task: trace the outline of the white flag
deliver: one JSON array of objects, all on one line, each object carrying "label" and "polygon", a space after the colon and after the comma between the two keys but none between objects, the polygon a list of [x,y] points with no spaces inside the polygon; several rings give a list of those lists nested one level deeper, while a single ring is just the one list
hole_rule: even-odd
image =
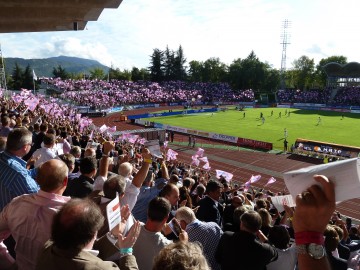
[{"label": "white flag", "polygon": [[36,75],[34,69],[33,72],[33,80],[37,81],[36,80],[38,79]]}]

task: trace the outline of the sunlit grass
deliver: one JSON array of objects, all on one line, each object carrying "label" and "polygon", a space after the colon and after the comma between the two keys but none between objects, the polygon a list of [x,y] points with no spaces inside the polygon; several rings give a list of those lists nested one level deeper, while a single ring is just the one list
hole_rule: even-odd
[{"label": "sunlit grass", "polygon": [[[223,134],[269,142],[273,143],[275,149],[282,149],[284,136],[284,127],[288,132],[288,137],[289,147],[298,138],[302,138],[340,144],[355,146],[360,146],[359,133],[360,135],[360,114],[342,113],[337,112],[275,108],[258,108],[256,109],[245,109],[245,112],[240,111],[230,110],[225,112],[205,113],[195,115],[164,117],[153,118],[152,121],[167,124]],[[265,119],[264,125],[259,117],[262,112]],[[285,110],[290,111],[290,116],[285,114]],[[318,126],[318,118],[321,117],[321,122]],[[278,117],[281,111],[282,117]],[[273,111],[273,115],[271,117],[271,111]],[[344,119],[341,118],[344,114]]]}]

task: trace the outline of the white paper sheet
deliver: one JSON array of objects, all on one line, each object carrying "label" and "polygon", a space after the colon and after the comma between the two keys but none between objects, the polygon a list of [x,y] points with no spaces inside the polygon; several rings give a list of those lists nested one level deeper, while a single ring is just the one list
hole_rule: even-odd
[{"label": "white paper sheet", "polygon": [[338,161],[321,165],[312,166],[297,170],[287,172],[283,174],[285,183],[290,193],[294,198],[313,184],[318,184],[313,178],[314,174],[324,175],[326,176],[335,183],[335,197],[337,203],[347,200],[360,197],[360,160],[356,158]]},{"label": "white paper sheet", "polygon": [[295,203],[292,196],[290,195],[286,195],[284,196],[277,196],[271,197],[272,203],[274,206],[279,212],[283,212],[285,210],[283,206],[284,205],[288,205],[289,207],[293,207],[297,205]]},{"label": "white paper sheet", "polygon": [[121,218],[120,207],[119,198],[118,193],[116,197],[114,200],[113,200],[106,206],[107,218],[109,226],[109,231],[110,231],[120,223]]},{"label": "white paper sheet", "polygon": [[145,147],[149,149],[150,153],[154,156],[158,158],[162,158],[162,154],[160,149],[159,140],[153,140],[149,141],[145,143]]}]

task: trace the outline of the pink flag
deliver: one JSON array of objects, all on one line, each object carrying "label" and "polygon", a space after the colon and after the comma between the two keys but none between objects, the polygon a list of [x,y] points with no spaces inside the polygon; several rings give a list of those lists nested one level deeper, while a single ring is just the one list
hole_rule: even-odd
[{"label": "pink flag", "polygon": [[[144,138],[141,138],[139,141],[140,144],[143,145],[148,141]],[[165,145],[165,144],[164,143],[164,145]]]},{"label": "pink flag", "polygon": [[202,157],[203,157],[204,151],[204,149],[200,148],[199,147],[196,153],[197,156]]},{"label": "pink flag", "polygon": [[219,179],[221,176],[224,177],[227,182],[230,182],[233,177],[233,174],[220,170],[215,170],[216,172],[216,177]]},{"label": "pink flag", "polygon": [[89,136],[89,140],[92,140],[93,138],[93,134],[94,130],[92,130]]},{"label": "pink flag", "polygon": [[139,136],[137,135],[133,135],[129,137],[128,136],[128,141],[131,143],[135,143]]},{"label": "pink flag", "polygon": [[208,170],[212,169],[211,168],[208,162],[204,164],[206,165],[203,166],[203,169]]},{"label": "pink flag", "polygon": [[195,155],[193,157],[192,155],[192,160],[191,165],[195,165],[197,168],[199,166],[200,162],[198,159],[198,157],[199,156]]},{"label": "pink flag", "polygon": [[252,175],[249,181],[251,182],[249,183],[255,183],[260,180],[261,176],[262,175],[258,175],[254,176]]},{"label": "pink flag", "polygon": [[131,135],[127,133],[123,133],[125,134],[122,134],[122,140],[127,140]]},{"label": "pink flag", "polygon": [[35,98],[27,99],[24,101],[25,105],[27,105],[29,109],[29,110],[34,111],[39,102],[39,100],[38,99],[34,97]]},{"label": "pink flag", "polygon": [[104,124],[99,128],[99,130],[102,134],[103,133],[109,128]]},{"label": "pink flag", "polygon": [[76,114],[76,115],[75,119],[79,121],[80,121],[81,117],[81,114]]},{"label": "pink flag", "polygon": [[114,126],[109,128],[108,127],[108,132],[111,133],[117,132],[116,131],[116,126]]},{"label": "pink flag", "polygon": [[13,95],[12,98],[16,103],[20,103],[23,99],[24,98],[20,95]]},{"label": "pink flag", "polygon": [[269,185],[276,182],[276,179],[274,177],[270,177],[268,181],[265,186]]},{"label": "pink flag", "polygon": [[207,157],[202,157],[198,159],[206,163],[210,163],[209,162]]},{"label": "pink flag", "polygon": [[178,159],[177,158],[178,153],[173,150],[169,148],[167,154],[167,161],[174,160]]},{"label": "pink flag", "polygon": [[249,181],[247,181],[244,185],[244,192],[247,192],[251,185],[250,179]]},{"label": "pink flag", "polygon": [[192,160],[191,165],[195,165],[197,168],[199,166],[200,162],[198,159],[194,159],[196,160]]}]

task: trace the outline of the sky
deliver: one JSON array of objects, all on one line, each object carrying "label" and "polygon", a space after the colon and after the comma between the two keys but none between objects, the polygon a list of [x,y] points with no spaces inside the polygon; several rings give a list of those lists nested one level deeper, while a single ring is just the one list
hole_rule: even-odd
[{"label": "sky", "polygon": [[182,0],[123,0],[118,9],[105,9],[96,22],[88,22],[86,31],[79,31],[0,34],[0,41],[3,57],[44,58],[65,55],[97,60],[104,65],[122,69],[130,69],[134,66],[144,68],[149,66],[150,56],[155,48],[163,50],[167,47],[176,51],[181,44],[188,63],[190,60],[204,61],[212,57],[217,57],[228,66],[237,58],[245,59],[253,49],[260,61],[269,63],[272,67],[280,69],[282,53],[282,26],[284,19],[290,21],[289,40],[286,51],[287,57],[286,67],[291,69],[293,61],[304,55],[314,59],[316,65],[323,58],[338,55],[346,56],[349,62],[360,62],[360,23],[358,19],[359,1],[347,0],[340,1],[326,0]]}]

